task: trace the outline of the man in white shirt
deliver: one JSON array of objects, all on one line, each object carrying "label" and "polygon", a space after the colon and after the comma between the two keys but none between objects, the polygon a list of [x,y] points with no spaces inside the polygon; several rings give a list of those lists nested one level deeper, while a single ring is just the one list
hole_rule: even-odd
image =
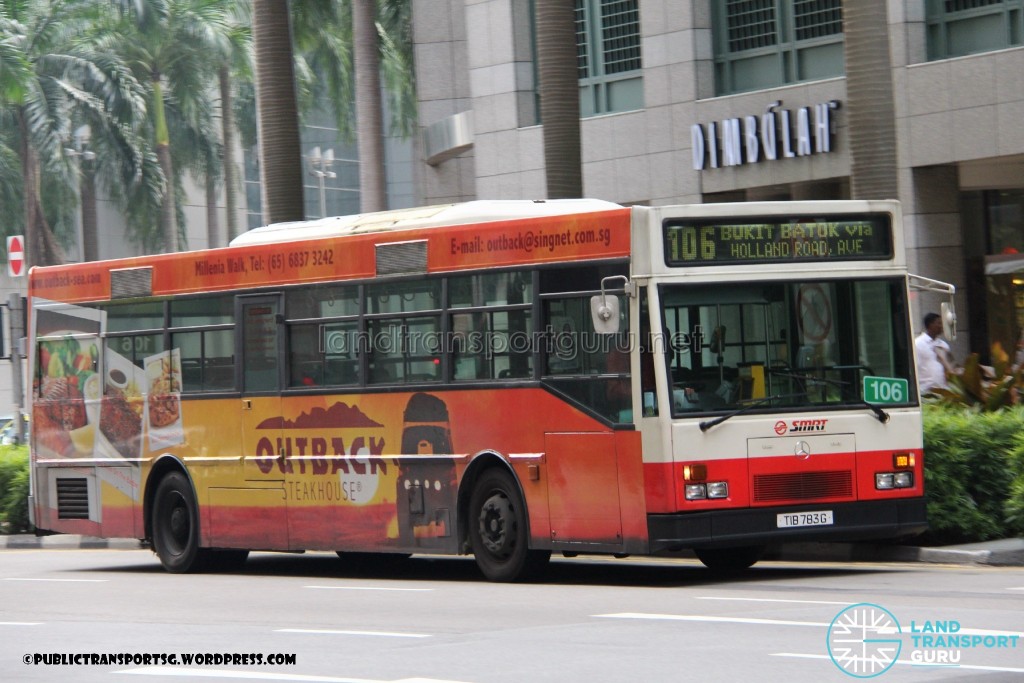
[{"label": "man in white shirt", "polygon": [[917,360],[919,389],[922,394],[928,393],[935,389],[943,389],[948,387],[947,372],[955,372],[951,359],[951,351],[947,342],[941,338],[943,327],[941,316],[935,313],[928,313],[924,318],[924,330],[915,340],[915,348]]}]

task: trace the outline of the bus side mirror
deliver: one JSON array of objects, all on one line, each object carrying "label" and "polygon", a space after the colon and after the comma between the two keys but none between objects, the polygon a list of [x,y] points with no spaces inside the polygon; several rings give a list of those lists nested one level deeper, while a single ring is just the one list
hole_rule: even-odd
[{"label": "bus side mirror", "polygon": [[943,324],[944,331],[947,337],[951,340],[955,340],[957,332],[956,326],[957,318],[953,302],[952,301],[940,303],[940,313]]},{"label": "bus side mirror", "polygon": [[592,321],[595,332],[599,334],[615,334],[619,332],[619,318],[620,308],[618,296],[602,294],[591,297],[590,302]]},{"label": "bus side mirror", "polygon": [[623,280],[623,292],[628,296],[634,296],[633,285],[626,276],[616,275],[601,279],[601,294],[591,297],[590,303],[593,329],[599,334],[615,334],[619,332],[620,312],[620,306],[618,296],[608,294],[606,284],[610,280]]}]

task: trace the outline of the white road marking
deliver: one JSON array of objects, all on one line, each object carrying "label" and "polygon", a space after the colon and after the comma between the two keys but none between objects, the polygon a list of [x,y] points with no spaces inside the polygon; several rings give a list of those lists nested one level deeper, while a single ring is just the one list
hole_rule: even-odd
[{"label": "white road marking", "polygon": [[110,581],[109,579],[20,579],[13,577],[3,580],[5,581],[43,581],[56,583],[75,584],[104,584]]},{"label": "white road marking", "polygon": [[704,596],[699,596],[695,599],[704,600],[739,601],[779,603],[806,604],[838,605],[847,606],[855,604],[850,602],[830,601],[800,600],[759,598],[729,597]]},{"label": "white road marking", "polygon": [[[1024,632],[1020,632],[997,630],[983,629],[961,628],[953,635],[969,635],[992,636],[1006,636],[1024,638]],[[947,635],[940,633],[923,633],[923,635]]]},{"label": "white road marking", "polygon": [[[830,622],[815,622],[737,617],[725,617],[702,615],[684,615],[649,613],[614,613],[591,616],[602,618],[636,619],[643,620],[667,620],[701,622],[715,622],[772,625],[780,625],[826,627],[831,626]],[[1024,639],[1024,632],[969,628],[960,628],[956,635],[1000,636],[1015,637]],[[911,631],[907,627],[901,632],[905,635],[945,635],[929,632]]]},{"label": "white road marking", "polygon": [[373,636],[415,638],[426,638],[433,637],[429,634],[404,633],[396,632],[385,632],[354,630],[307,629],[275,629],[274,632],[283,633],[327,634],[346,635]]},{"label": "white road marking", "polygon": [[310,585],[303,588],[316,589],[339,590],[385,591],[406,592],[429,592],[435,590],[431,588],[409,588],[387,587],[351,586],[332,586]]},{"label": "white road marking", "polygon": [[1024,591],[1024,587],[1009,587],[1008,590],[1011,590]]},{"label": "white road marking", "polygon": [[203,669],[199,668],[170,667],[143,667],[135,669],[131,669],[113,672],[119,674],[195,678],[211,678],[283,681],[296,681],[310,683],[464,683],[459,681],[443,679],[414,678],[385,681],[374,679],[293,674],[252,671]]},{"label": "white road marking", "polygon": [[27,626],[42,625],[43,622],[0,622],[0,626]]},{"label": "white road marking", "polygon": [[746,624],[827,627],[831,624],[827,622],[814,622],[733,617],[723,617],[700,615],[683,615],[648,613],[616,613],[610,614],[591,615],[600,618],[634,619],[649,620],[667,620],[701,622],[742,623]]},{"label": "white road marking", "polygon": [[[912,666],[919,668],[955,668],[984,671],[1003,672],[1024,673],[1024,668],[1002,667],[979,665],[969,665],[965,664],[953,665],[938,665],[917,663],[907,660],[896,660],[896,664]],[[831,659],[828,655],[793,653],[772,653],[771,656],[813,659]]]}]

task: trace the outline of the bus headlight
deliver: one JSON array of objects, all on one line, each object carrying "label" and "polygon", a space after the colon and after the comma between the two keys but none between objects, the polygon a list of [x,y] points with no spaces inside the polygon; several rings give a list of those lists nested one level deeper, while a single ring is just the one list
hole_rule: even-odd
[{"label": "bus headlight", "polygon": [[728,491],[728,486],[727,482],[711,482],[707,484],[707,496],[711,499],[716,499],[727,498],[729,494]]},{"label": "bus headlight", "polygon": [[875,478],[875,487],[879,490],[884,490],[910,488],[914,487],[914,474],[910,471],[901,471],[899,472],[892,472],[876,473]]},{"label": "bus headlight", "polygon": [[894,484],[896,488],[911,488],[914,484],[914,479],[913,472],[907,471],[903,471],[899,472],[896,472],[894,476]]},{"label": "bus headlight", "polygon": [[703,500],[707,498],[707,490],[704,484],[687,484],[685,487],[685,496],[686,500]]}]

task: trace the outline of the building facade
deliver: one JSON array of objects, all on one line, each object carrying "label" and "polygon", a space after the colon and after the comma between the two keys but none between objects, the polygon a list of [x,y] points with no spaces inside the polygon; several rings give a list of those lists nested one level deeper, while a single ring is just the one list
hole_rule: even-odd
[{"label": "building facade", "polygon": [[[627,204],[653,205],[728,201],[849,198],[851,162],[847,85],[843,25],[841,0],[576,0],[584,195]],[[952,348],[959,359],[974,350],[986,355],[995,341],[1012,353],[1024,319],[1024,0],[878,0],[887,13],[897,167],[896,198],[902,202],[911,272],[957,285],[958,337]],[[422,139],[416,181],[423,203],[482,198],[544,198],[543,139],[538,117],[532,0],[417,0],[414,6],[414,37]],[[919,293],[914,301],[917,317],[938,308],[937,295]]]}]

